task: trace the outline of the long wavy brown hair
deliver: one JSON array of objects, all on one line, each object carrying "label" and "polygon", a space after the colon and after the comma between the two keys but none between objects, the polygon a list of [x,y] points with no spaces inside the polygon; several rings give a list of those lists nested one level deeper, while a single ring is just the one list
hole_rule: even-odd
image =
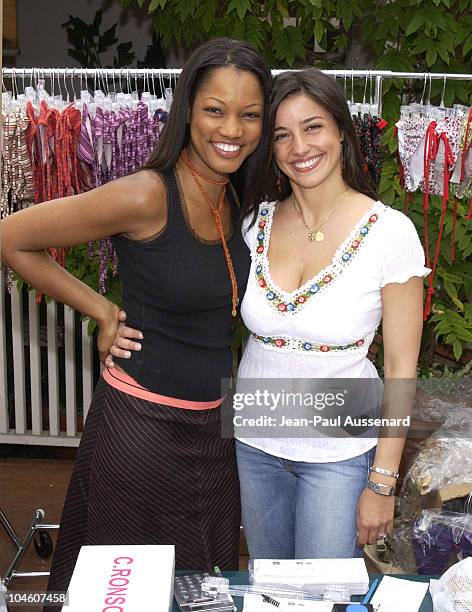
[{"label": "long wavy brown hair", "polygon": [[[378,197],[376,188],[368,173],[364,170],[364,161],[360,148],[356,131],[351,116],[344,93],[333,77],[329,76],[314,68],[309,68],[296,72],[283,72],[274,79],[270,107],[270,113],[269,122],[271,134],[270,142],[264,164],[264,174],[266,178],[265,195],[269,200],[282,200],[289,196],[292,191],[288,180],[284,173],[280,174],[273,158],[273,136],[277,111],[281,103],[287,98],[302,94],[308,96],[332,115],[343,138],[343,167],[342,176],[347,185],[353,189],[377,201]],[[243,203],[242,214],[247,215],[253,213],[255,221],[258,206],[248,201]]]}]

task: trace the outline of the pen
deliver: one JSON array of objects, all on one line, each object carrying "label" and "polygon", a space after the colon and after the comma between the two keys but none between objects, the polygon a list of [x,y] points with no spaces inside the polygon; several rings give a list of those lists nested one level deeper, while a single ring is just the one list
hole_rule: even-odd
[{"label": "pen", "polygon": [[262,599],[263,597],[264,602],[272,604],[274,607],[278,607],[280,606],[280,602],[274,599],[267,595],[263,594],[261,594]]},{"label": "pen", "polygon": [[362,601],[363,604],[369,603],[376,589],[380,579],[376,578],[372,583],[367,593]]}]

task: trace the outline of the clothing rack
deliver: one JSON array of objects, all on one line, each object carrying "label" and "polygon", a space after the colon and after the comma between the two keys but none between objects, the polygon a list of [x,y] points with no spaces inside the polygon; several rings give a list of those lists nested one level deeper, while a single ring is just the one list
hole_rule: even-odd
[{"label": "clothing rack", "polygon": [[[92,77],[97,73],[104,76],[113,77],[124,76],[128,73],[133,76],[143,77],[146,76],[178,76],[181,72],[180,68],[161,69],[125,68],[99,68],[95,69],[89,68],[2,68],[3,76],[9,78],[17,76],[25,76],[43,75],[47,76],[56,75]],[[410,79],[440,79],[471,80],[472,74],[450,73],[408,72],[383,71],[366,69],[367,70],[345,70],[323,69],[322,72],[336,76],[343,76],[356,78],[361,77],[401,78]],[[288,71],[280,69],[273,69],[271,74],[276,75]]]},{"label": "clothing rack", "polygon": [[[77,78],[86,80],[90,78],[119,79],[127,78],[128,83],[133,76],[136,82],[138,78],[149,79],[169,79],[170,83],[176,81],[181,72],[180,68],[145,69],[141,68],[100,68],[96,69],[86,68],[2,68],[2,79],[10,79],[14,80],[18,77],[24,81],[27,77],[31,79],[48,78]],[[398,72],[386,70],[336,70],[329,69],[321,71],[335,77],[352,78],[362,78],[375,79],[374,103],[377,104],[381,115],[382,89],[382,80],[394,78],[417,80],[424,80],[425,84],[434,80],[443,80],[445,89],[446,80],[472,80],[472,74],[416,72]],[[286,70],[274,69],[272,73],[274,77]]]}]

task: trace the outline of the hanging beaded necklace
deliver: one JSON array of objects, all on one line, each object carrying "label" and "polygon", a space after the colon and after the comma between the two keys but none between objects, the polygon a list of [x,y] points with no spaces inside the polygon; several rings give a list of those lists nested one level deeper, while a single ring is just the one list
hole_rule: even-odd
[{"label": "hanging beaded necklace", "polygon": [[[230,253],[226,241],[221,216],[221,212],[226,191],[226,186],[228,182],[228,178],[221,180],[216,180],[206,176],[199,172],[190,161],[186,150],[181,151],[181,159],[187,166],[200,192],[207,203],[214,217],[216,227],[220,236],[225,255],[232,288],[232,316],[236,318],[237,312],[237,308],[239,301],[236,277]],[[222,187],[215,206],[208,194],[199,180],[200,178],[211,184]]]}]

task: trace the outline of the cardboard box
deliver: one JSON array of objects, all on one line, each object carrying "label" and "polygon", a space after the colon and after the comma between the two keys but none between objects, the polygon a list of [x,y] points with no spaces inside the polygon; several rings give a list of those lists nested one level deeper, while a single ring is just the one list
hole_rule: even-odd
[{"label": "cardboard box", "polygon": [[174,546],[82,546],[68,591],[68,606],[64,606],[63,612],[170,612],[172,608],[175,555]]},{"label": "cardboard box", "polygon": [[472,492],[472,483],[460,483],[443,487],[439,489],[430,492],[425,498],[423,505],[424,508],[440,508],[445,501],[466,496]]}]

